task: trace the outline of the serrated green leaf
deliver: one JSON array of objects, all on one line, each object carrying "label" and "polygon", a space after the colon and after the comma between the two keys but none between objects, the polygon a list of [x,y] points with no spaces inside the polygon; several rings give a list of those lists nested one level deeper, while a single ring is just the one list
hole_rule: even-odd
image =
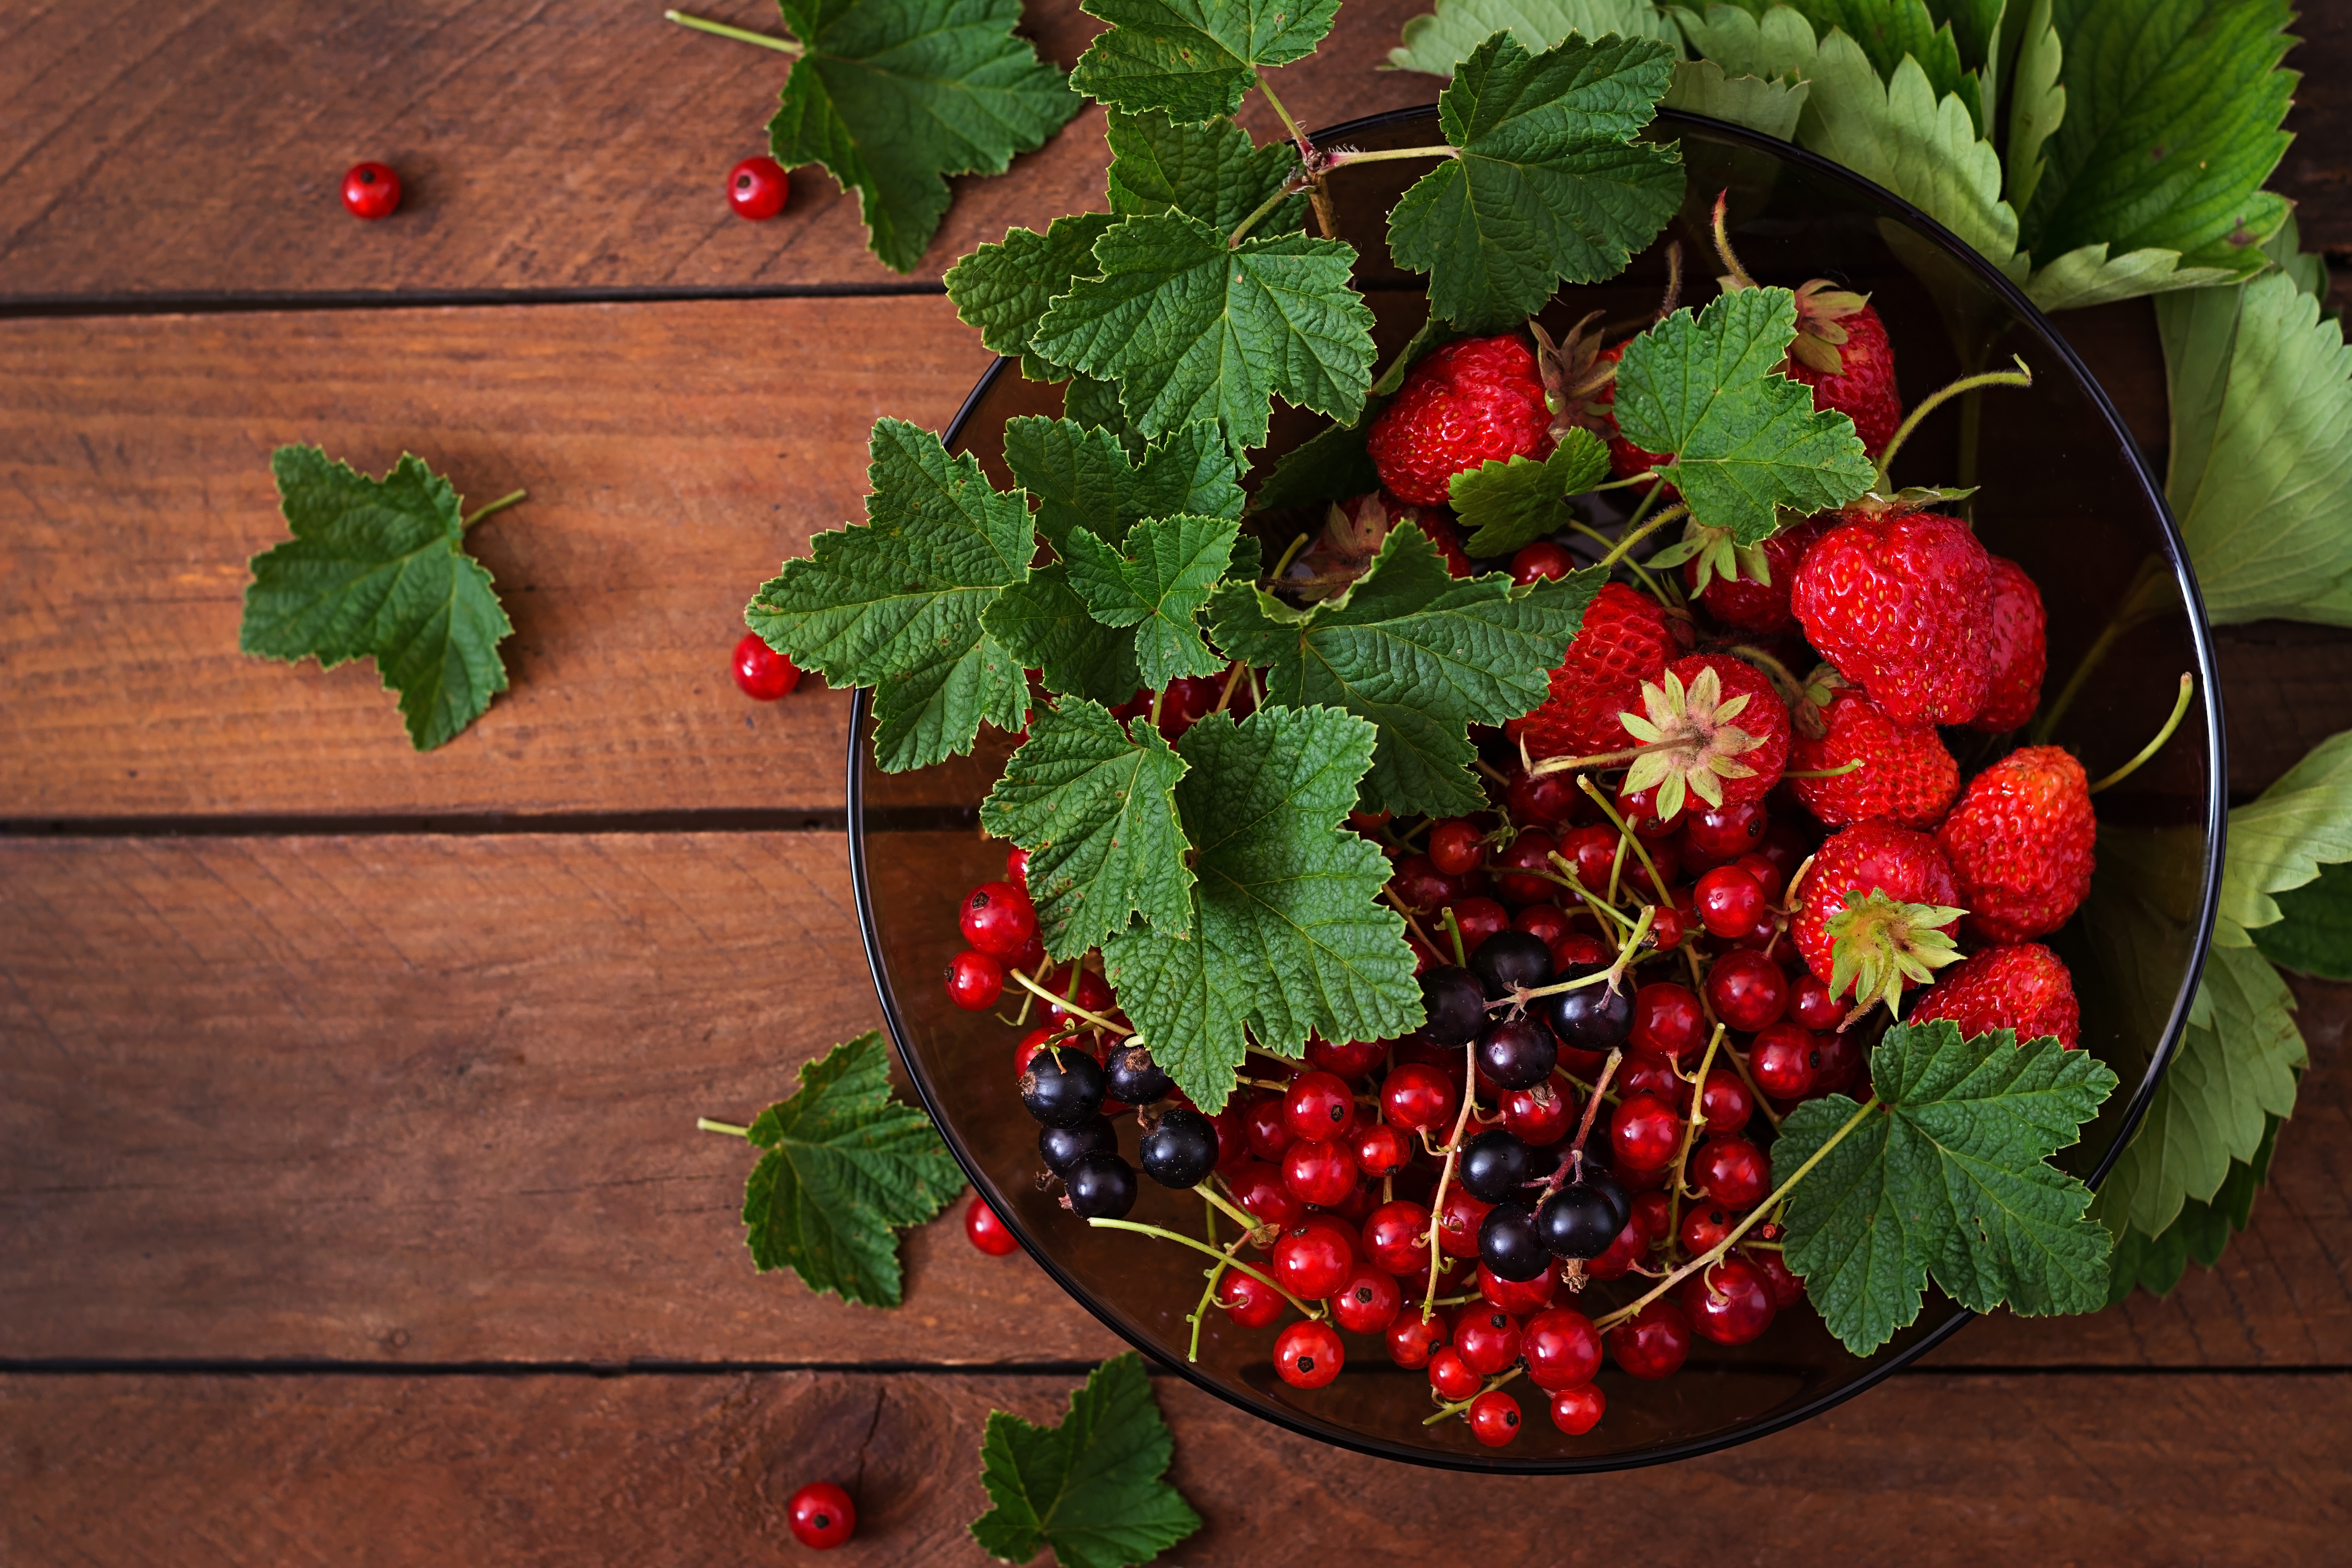
[{"label": "serrated green leaf", "polygon": [[1957,94],[1969,109],[1978,134],[1985,134],[1983,109],[1976,79],[1963,69],[1958,44],[1948,24],[1938,24],[1925,0],[1781,0],[1806,16],[1818,35],[1837,28],[1855,41],[1881,79],[1891,80],[1907,57],[1918,65],[1937,98]]},{"label": "serrated green leaf", "polygon": [[1174,431],[1133,459],[1114,434],[1071,421],[1030,416],[1010,419],[1005,426],[1005,459],[1015,479],[1037,500],[1036,528],[1060,553],[1071,531],[1083,526],[1112,547],[1123,546],[1129,526],[1141,520],[1183,514],[1239,518],[1246,499],[1236,481],[1235,466],[1214,422],[1200,422]]},{"label": "serrated green leaf", "polygon": [[1860,1111],[1860,1122],[1789,1195],[1787,1257],[1835,1334],[1855,1353],[1867,1353],[1916,1318],[1927,1277],[1967,1308],[1982,1312],[2004,1302],[2025,1316],[2092,1310],[2106,1301],[2111,1245],[2105,1230],[2084,1215],[2092,1195],[2082,1183],[2048,1164],[2049,1157],[2074,1142],[2116,1085],[2116,1075],[2086,1052],[2063,1050],[2053,1038],[2018,1043],[2006,1029],[1965,1039],[1949,1021],[1891,1027],[1872,1054],[1876,1104],[1866,1111],[1842,1094],[1807,1102],[1788,1117],[1772,1153],[1775,1184],[1782,1184]]},{"label": "serrated green leaf", "polygon": [[1135,638],[1132,633],[1102,625],[1068,584],[1066,565],[1058,562],[1034,568],[1026,581],[1006,586],[982,614],[982,628],[1024,668],[1038,670],[1048,691],[1088,699],[1112,707],[1124,703],[1144,687],[1135,658]]},{"label": "serrated green leaf", "polygon": [[2205,288],[2233,281],[2240,274],[2231,268],[2182,267],[2179,252],[2148,247],[2110,257],[2110,247],[2104,242],[2073,250],[2035,269],[2027,283],[2028,296],[2044,311],[2080,309],[2126,299]]},{"label": "serrated green leaf", "polygon": [[1727,73],[1775,79],[1807,79],[1816,64],[1818,50],[1814,29],[1800,12],[1783,4],[1751,9],[1743,5],[1713,3],[1701,9],[1678,5],[1667,7],[1692,46],[1703,56],[1718,63]]},{"label": "serrated green leaf", "polygon": [[1349,283],[1356,252],[1345,243],[1291,236],[1248,239],[1236,250],[1198,218],[1174,212],[1124,220],[1107,233],[1095,247],[1102,278],[1080,281],[1049,310],[1034,344],[1040,353],[1093,375],[1118,380],[1127,416],[1154,437],[1200,419],[1219,418],[1236,449],[1265,443],[1273,395],[1343,421],[1352,421],[1363,404],[1375,350],[1370,338],[1371,312]]},{"label": "serrated green leaf", "polygon": [[1147,719],[1125,727],[1095,702],[1071,700],[1033,713],[1030,737],[1013,754],[981,808],[986,830],[1029,851],[1027,881],[1046,952],[1054,959],[1075,959],[1139,916],[1165,936],[1182,937],[1191,932],[1192,873],[1186,860],[1187,844],[1172,793],[1187,768]]},{"label": "serrated green leaf", "polygon": [[1662,106],[1727,121],[1785,141],[1794,140],[1811,83],[1748,75],[1729,75],[1715,60],[1676,60],[1669,88]]},{"label": "serrated green leaf", "polygon": [[888,1081],[889,1052],[878,1032],[870,1031],[802,1066],[793,1095],[760,1114],[749,1130],[750,1142],[765,1152],[748,1180],[742,1215],[755,1268],[761,1272],[789,1266],[813,1291],[835,1291],[847,1301],[893,1308],[901,1300],[901,1279],[895,1231],[931,1220],[964,1186],[963,1174],[923,1111],[894,1100]]},{"label": "serrated green leaf", "polygon": [[1224,662],[1202,641],[1196,619],[1230,561],[1239,526],[1234,521],[1181,515],[1139,522],[1129,531],[1123,554],[1084,528],[1073,529],[1066,541],[1070,585],[1098,621],[1109,626],[1133,628],[1136,660],[1145,686],[1158,690],[1180,677],[1207,676],[1223,668]]},{"label": "serrated green leaf", "polygon": [[1540,462],[1526,457],[1488,462],[1453,476],[1450,484],[1451,502],[1463,527],[1473,530],[1464,546],[1469,554],[1483,558],[1508,554],[1557,531],[1567,520],[1562,502],[1601,482],[1609,474],[1609,450],[1599,438],[1581,427],[1571,429],[1549,457]]},{"label": "serrated green leaf", "polygon": [[980,331],[983,344],[993,353],[1020,356],[1024,377],[1043,382],[1066,380],[1071,372],[1045,360],[1028,346],[1053,299],[1068,291],[1075,277],[1093,272],[1092,246],[1118,218],[1109,214],[1086,213],[1055,219],[1043,237],[1024,228],[1009,228],[1003,243],[982,245],[946,273],[943,283],[963,322]]},{"label": "serrated green leaf", "polygon": [[1573,34],[1552,49],[1532,55],[1507,35],[1496,35],[1461,62],[1438,104],[1447,142],[1460,151],[1416,181],[1391,212],[1389,238],[1397,264],[1430,275],[1430,311],[1469,332],[1513,323],[1542,307],[1561,282],[1590,283],[1613,277],[1660,232],[1681,201],[1685,180],[1675,148],[1634,142],[1669,84],[1674,50],[1657,39],[1611,37],[1595,44]]},{"label": "serrated green leaf", "polygon": [[1127,418],[1116,384],[1083,375],[1075,375],[1065,391],[1065,416],[1082,427],[1107,429],[1118,436],[1131,456],[1139,454],[1146,442]]},{"label": "serrated green leaf", "polygon": [[1379,489],[1381,480],[1366,447],[1367,421],[1360,420],[1354,425],[1331,425],[1280,458],[1253,500],[1257,511],[1276,511],[1296,506],[1349,499]]},{"label": "serrated green leaf", "polygon": [[994,1558],[1026,1563],[1045,1545],[1062,1568],[1128,1568],[1148,1562],[1201,1528],[1201,1520],[1162,1477],[1172,1457],[1172,1439],[1161,1417],[1139,1356],[1129,1352],[1104,1363],[1070,1398],[1067,1413],[1058,1426],[1042,1427],[1001,1411],[991,1411],[982,1448],[982,1483],[993,1506],[969,1528],[976,1542]]},{"label": "serrated green leaf", "polygon": [[[1293,143],[1276,141],[1260,148],[1231,120],[1221,118],[1201,124],[1177,123],[1163,114],[1128,115],[1114,110],[1108,115],[1107,140],[1113,155],[1107,178],[1111,210],[1120,216],[1150,216],[1172,210],[1198,218],[1221,234],[1228,234],[1299,172],[1299,158]],[[1262,218],[1252,232],[1269,237],[1302,229],[1308,200],[1302,193]]]},{"label": "serrated green leaf", "polygon": [[1378,742],[1360,797],[1367,809],[1452,816],[1486,808],[1485,793],[1469,769],[1476,754],[1466,735],[1469,723],[1498,724],[1533,710],[1549,695],[1548,672],[1559,664],[1607,574],[1596,569],[1519,587],[1500,573],[1455,580],[1423,530],[1392,527],[1368,571],[1344,592],[1301,612],[1245,583],[1228,584],[1213,599],[1212,620],[1218,645],[1233,656],[1265,670],[1270,701],[1297,707],[1322,705],[1341,709],[1377,726]]},{"label": "serrated green leaf", "polygon": [[2282,910],[2271,895],[2310,883],[2319,876],[2322,866],[2352,861],[2352,730],[2325,741],[2253,801],[2231,811],[2220,907],[2213,939],[2217,946],[2245,948],[2251,944],[2250,930],[2281,921]]},{"label": "serrated green leaf", "polygon": [[2273,896],[2284,919],[2277,922],[2252,931],[2254,946],[2269,960],[2299,973],[2338,981],[2352,981],[2352,864],[2324,866],[2315,881]]},{"label": "serrated green leaf", "polygon": [[2210,1202],[2187,1199],[2173,1224],[2154,1238],[2128,1226],[2116,1237],[2109,1292],[2109,1305],[2118,1304],[2138,1288],[2162,1298],[2175,1289],[2191,1258],[2209,1269],[2217,1264],[2233,1233],[2246,1228],[2256,1194],[2264,1182],[2281,1120],[2271,1117],[2253,1163],[2232,1161],[2221,1187]]},{"label": "serrated green leaf", "polygon": [[2062,39],[2051,19],[2051,0],[2030,0],[2021,32],[2017,59],[2011,85],[2010,132],[2006,157],[2008,195],[2013,205],[2029,205],[2047,165],[2042,148],[2063,120],[2066,94],[2061,80],[2063,54]]},{"label": "serrated green leaf", "polygon": [[498,646],[513,629],[495,594],[492,574],[465,552],[461,506],[454,488],[413,454],[404,454],[383,480],[370,479],[311,445],[278,447],[271,459],[282,511],[293,538],[251,558],[239,635],[241,652],[293,662],[314,657],[324,669],[358,658],[373,658],[383,687],[395,692],[411,743],[418,751],[433,750],[461,732],[509,683]]},{"label": "serrated green leaf", "polygon": [[2042,147],[2048,165],[2022,215],[2021,244],[2041,259],[2103,242],[2118,253],[2151,248],[2179,251],[2189,265],[2253,269],[2263,262],[2258,247],[2286,216],[2285,200],[2260,191],[2290,140],[2280,128],[2297,76],[2278,68],[2293,12],[2285,0],[2056,0],[2052,15],[2064,43],[2065,116]]},{"label": "serrated green leaf", "polygon": [[1796,330],[1794,295],[1784,289],[1744,289],[1720,296],[1696,317],[1682,309],[1626,345],[1616,380],[1615,412],[1622,433],[1649,451],[1674,455],[1664,468],[1702,525],[1728,530],[1741,544],[1758,544],[1779,528],[1778,508],[1803,514],[1843,505],[1867,491],[1876,474],[1846,415],[1814,412],[1811,389],[1780,373]]},{"label": "serrated green leaf", "polygon": [[1020,729],[1028,701],[1022,664],[984,632],[982,616],[1003,587],[1025,580],[1035,541],[1024,495],[994,492],[970,455],[950,457],[937,436],[900,420],[883,418],[872,429],[866,522],[817,534],[810,556],[787,562],[746,606],[746,623],[773,647],[836,685],[876,688],[876,752],[882,768],[894,772],[926,766],[971,749],[982,720],[1006,730]]},{"label": "serrated green leaf", "polygon": [[1376,847],[1339,826],[1372,760],[1373,726],[1336,710],[1267,706],[1239,724],[1215,712],[1189,728],[1176,748],[1191,769],[1175,792],[1188,838],[1195,847],[1194,928],[1188,941],[1139,923],[1102,944],[1107,974],[1139,1035],[1181,1088],[1208,1112],[1223,1107],[1244,1054],[1244,1031],[1264,1049],[1297,1058],[1309,1034],[1348,1040],[1390,1038],[1418,1025],[1424,1016],[1401,918],[1377,901],[1390,868]]},{"label": "serrated green leaf", "polygon": [[1286,64],[1309,55],[1328,30],[1339,6],[1335,0],[1083,0],[1082,10],[1113,25],[1091,43],[1072,74],[1072,85],[1104,103],[1131,112],[1167,110],[1175,120],[1195,122],[1234,114],[1257,79],[1257,67]]},{"label": "serrated green leaf", "polygon": [[1594,39],[1612,34],[1654,38],[1679,49],[1680,40],[1673,23],[1647,0],[1437,0],[1433,13],[1412,17],[1402,26],[1401,46],[1389,51],[1389,68],[1445,77],[1481,43],[1496,32],[1507,32],[1527,51],[1535,55],[1556,46],[1572,32]]},{"label": "serrated green leaf", "polygon": [[1083,106],[1056,68],[1039,60],[1031,43],[1013,31],[1022,19],[1019,0],[778,0],[785,23],[802,46],[769,128],[773,155],[788,168],[820,163],[845,190],[856,189],[872,247],[884,263],[903,273],[918,265],[950,203],[948,174],[1003,173],[1013,155],[1040,146]]}]

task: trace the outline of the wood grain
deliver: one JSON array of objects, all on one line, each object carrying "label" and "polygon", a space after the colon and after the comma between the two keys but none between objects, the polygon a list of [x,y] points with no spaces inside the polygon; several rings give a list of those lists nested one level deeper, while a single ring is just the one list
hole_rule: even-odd
[{"label": "wood grain", "polygon": [[[0,1557],[26,1563],[481,1564],[579,1560],[660,1565],[793,1559],[783,1505],[805,1480],[829,1477],[850,1489],[860,1510],[857,1537],[830,1561],[866,1565],[985,1563],[964,1530],[989,1504],[978,1480],[978,1443],[990,1408],[1057,1421],[1075,1376],[802,1374],[477,1378],[53,1376],[0,1378],[0,1449],[12,1504],[0,1517]],[[1206,1518],[1171,1563],[1277,1565],[1318,1542],[1366,1568],[1417,1568],[1430,1561],[1683,1560],[1774,1563],[1830,1550],[1836,1561],[1935,1565],[1996,1562],[2296,1564],[2332,1560],[2352,1514],[2352,1382],[2343,1376],[1904,1376],[1796,1430],[1674,1467],[1594,1477],[1494,1477],[1411,1468],[1293,1438],[1168,1378],[1154,1384],[1177,1446],[1171,1478]]]}]

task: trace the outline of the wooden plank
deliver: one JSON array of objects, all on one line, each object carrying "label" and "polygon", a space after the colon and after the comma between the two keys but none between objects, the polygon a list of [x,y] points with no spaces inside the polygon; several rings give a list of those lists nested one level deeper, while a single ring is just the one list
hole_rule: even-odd
[{"label": "wooden plank", "polygon": [[[0,1359],[310,1358],[379,1363],[887,1360],[909,1356],[952,1363],[1101,1355],[1114,1341],[1025,1260],[981,1258],[948,1217],[911,1237],[907,1310],[877,1314],[751,1273],[734,1215],[749,1159],[741,1145],[689,1131],[697,1113],[742,1120],[790,1088],[797,1063],[877,1021],[854,923],[844,844],[832,834],[0,840]],[[2092,1317],[1972,1327],[1944,1355],[1981,1364],[2352,1364],[2352,1285],[2345,1279],[2347,1110],[2339,987],[2311,992],[2315,1065],[2253,1227],[2214,1275],[2195,1269],[2175,1300]],[[974,837],[941,834],[930,862],[952,887],[988,852]],[[2334,998],[2334,1036],[2315,1022]]]},{"label": "wooden plank", "polygon": [[[518,1377],[15,1376],[0,1380],[0,1453],[11,1479],[0,1554],[25,1563],[478,1563],[582,1560],[667,1565],[791,1555],[783,1505],[799,1484],[827,1477],[852,1489],[861,1522],[841,1562],[880,1565],[984,1562],[964,1530],[989,1504],[977,1478],[979,1440],[990,1408],[1056,1421],[1076,1375],[1013,1378],[976,1373],[887,1377],[811,1373],[728,1376]],[[1155,1385],[1176,1440],[1171,1479],[1205,1519],[1171,1560],[1233,1565],[1295,1563],[1301,1542],[1345,1542],[1347,1561],[1371,1568],[1415,1568],[1432,1561],[1534,1562],[1572,1542],[1578,1560],[1717,1557],[1781,1561],[1832,1543],[1835,1560],[1930,1565],[1990,1562],[2300,1564],[2333,1560],[2352,1516],[2352,1383],[2342,1377],[2042,1375],[1902,1377],[1797,1429],[1681,1465],[1592,1477],[1483,1477],[1380,1463],[1280,1432],[1168,1378]],[[1616,1399],[1669,1396],[1665,1385],[1612,1389]]]},{"label": "wooden plank", "polygon": [[2344,275],[2352,254],[2352,12],[2338,5],[2302,6],[2290,30],[2304,42],[2287,55],[2286,64],[2303,74],[2286,126],[2296,137],[2268,185],[2295,201],[2304,247],[2334,251],[2335,300],[2339,305],[2352,300],[2352,279]]}]

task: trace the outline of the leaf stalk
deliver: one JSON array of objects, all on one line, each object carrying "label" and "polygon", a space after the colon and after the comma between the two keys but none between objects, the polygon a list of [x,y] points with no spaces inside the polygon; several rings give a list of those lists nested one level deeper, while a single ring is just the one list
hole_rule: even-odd
[{"label": "leaf stalk", "polygon": [[663,15],[667,20],[691,29],[761,47],[796,58],[804,52],[804,46],[797,41],[759,33],[708,18],[667,8]]},{"label": "leaf stalk", "polygon": [[461,532],[467,531],[486,517],[512,506],[526,499],[527,490],[518,489],[509,494],[490,501],[460,521]]},{"label": "leaf stalk", "polygon": [[2183,672],[2175,703],[2163,726],[2139,752],[2116,771],[2088,786],[2088,794],[2095,795],[2126,779],[2157,754],[2168,742],[2179,728],[2189,705],[2194,685],[2192,673]]}]

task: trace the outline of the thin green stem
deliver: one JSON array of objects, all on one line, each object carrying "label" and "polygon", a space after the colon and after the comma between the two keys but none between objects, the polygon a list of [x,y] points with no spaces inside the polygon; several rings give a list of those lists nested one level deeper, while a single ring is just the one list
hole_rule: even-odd
[{"label": "thin green stem", "polygon": [[1430,1201],[1431,1218],[1427,1244],[1430,1260],[1427,1286],[1421,1315],[1424,1324],[1433,1315],[1441,1256],[1439,1231],[1443,1216],[1443,1202],[1458,1157],[1461,1142],[1475,1104],[1476,1074],[1475,1047],[1465,1044],[1465,1070],[1461,1106],[1454,1130],[1446,1145],[1439,1179]]},{"label": "thin green stem", "polygon": [[803,52],[804,46],[798,42],[759,33],[717,21],[671,9],[664,12],[666,19],[691,29],[766,47],[796,58]]},{"label": "thin green stem", "polygon": [[1457,967],[1466,967],[1466,955],[1464,939],[1454,909],[1449,905],[1441,911],[1444,928],[1448,934],[1454,952]]},{"label": "thin green stem", "polygon": [[1993,371],[1963,377],[1937,389],[1914,407],[1882,450],[1877,462],[1876,485],[1882,492],[1886,488],[1895,457],[1927,415],[1947,402],[1966,392],[1995,385],[2032,387],[2032,374],[2021,357],[2013,356],[2017,371]]},{"label": "thin green stem", "polygon": [[1242,1262],[1236,1258],[1228,1258],[1223,1251],[1181,1234],[1147,1224],[1107,1217],[1093,1217],[1087,1221],[1091,1226],[1126,1230],[1175,1242],[1216,1259],[1275,1289],[1308,1319],[1321,1319],[1325,1314],[1320,1307],[1310,1305],[1252,1266]]},{"label": "thin green stem", "polygon": [[1604,568],[1612,566],[1626,554],[1633,545],[1664,525],[1687,514],[1687,505],[1678,503],[1662,510],[1644,523],[1631,529],[1619,539],[1613,550],[1597,564]]},{"label": "thin green stem", "polygon": [[[1628,560],[1624,563],[1654,596],[1664,601],[1668,596],[1642,563]],[[1568,525],[1570,530],[1605,547],[1613,547],[1616,542],[1583,522],[1571,518]],[[1678,594],[1675,599],[1679,602]]]},{"label": "thin green stem", "polygon": [[1286,182],[1238,224],[1228,237],[1228,249],[1236,248],[1252,230],[1280,205],[1297,193]]},{"label": "thin green stem", "polygon": [[1283,573],[1305,546],[1310,536],[1308,532],[1300,532],[1288,545],[1268,575],[1271,582],[1278,583]]},{"label": "thin green stem", "polygon": [[1639,837],[1627,826],[1623,817],[1606,799],[1587,775],[1579,775],[1578,785],[1599,807],[1625,841],[1629,843],[1651,878],[1653,890],[1661,898],[1666,897],[1666,885]]},{"label": "thin green stem", "polygon": [[[1769,1105],[1746,1062],[1736,1049],[1726,1049],[1723,1053],[1749,1091],[1754,1104],[1760,1109],[1776,1134],[1781,1127],[1781,1118]],[[1691,976],[1691,989],[1699,995],[1703,1010],[1709,1022],[1720,1027],[1720,1020],[1716,1017],[1711,1001],[1707,998],[1696,952],[1685,948]]]},{"label": "thin green stem", "polygon": [[[1447,1418],[1460,1415],[1474,1403],[1478,1395],[1474,1395],[1471,1399],[1444,1405],[1437,1412],[1424,1420],[1424,1426],[1433,1426]],[[1491,1392],[1507,1384],[1521,1374],[1524,1366],[1516,1366],[1509,1370],[1493,1376],[1482,1387],[1480,1394]]]},{"label": "thin green stem", "polygon": [[2169,740],[2179,728],[2189,708],[2194,687],[2193,675],[2185,671],[2181,676],[2176,701],[2165,723],[2152,740],[2129,761],[2116,770],[2088,787],[2088,794],[2095,795],[2125,780],[2152,758]]},{"label": "thin green stem", "polygon": [[1224,1213],[1247,1233],[1255,1233],[1265,1229],[1264,1224],[1256,1220],[1227,1197],[1223,1196],[1213,1186],[1204,1184],[1196,1189],[1212,1206]]},{"label": "thin green stem", "polygon": [[719,1133],[749,1139],[750,1129],[745,1126],[717,1121],[713,1119],[698,1117],[696,1123],[698,1131]]},{"label": "thin green stem", "polygon": [[1450,145],[1440,145],[1383,150],[1339,150],[1328,155],[1328,167],[1333,169],[1362,163],[1426,158],[1458,160],[1462,155],[1461,150]]},{"label": "thin green stem", "polygon": [[2122,601],[2123,607],[2103,630],[2084,654],[2057,697],[2052,701],[2033,731],[2032,739],[2037,745],[2048,742],[2057,725],[2095,671],[2127,632],[2138,626],[2142,616],[2132,608],[2158,563],[2156,556],[2145,559]]},{"label": "thin green stem", "polygon": [[486,517],[512,506],[526,499],[527,492],[521,489],[486,504],[461,521],[461,531],[467,530]]},{"label": "thin green stem", "polygon": [[1784,778],[1809,779],[1820,779],[1838,777],[1859,770],[1865,764],[1858,759],[1834,768],[1816,770],[1784,770],[1780,776]]},{"label": "thin green stem", "polygon": [[1692,1081],[1694,1088],[1691,1106],[1683,1141],[1675,1163],[1672,1186],[1678,1197],[1685,1193],[1687,1159],[1696,1142],[1698,1130],[1704,1121],[1703,1108],[1706,1078],[1725,1037],[1725,1026],[1717,1022]]},{"label": "thin green stem", "polygon": [[1648,513],[1653,506],[1658,504],[1664,493],[1666,486],[1662,482],[1654,484],[1636,504],[1634,510],[1629,515],[1626,526],[1630,528],[1638,525]]},{"label": "thin green stem", "polygon": [[1312,154],[1312,145],[1307,135],[1276,93],[1262,69],[1256,73],[1256,85],[1288,132],[1303,161]]},{"label": "thin green stem", "polygon": [[[1056,995],[1015,968],[1007,965],[1006,973],[1024,987],[1042,999],[1061,1008],[1065,1013],[1120,1037],[1129,1037],[1135,1032],[1077,1006],[1071,998]],[[1075,976],[1072,983],[1073,993],[1076,989]]]}]

